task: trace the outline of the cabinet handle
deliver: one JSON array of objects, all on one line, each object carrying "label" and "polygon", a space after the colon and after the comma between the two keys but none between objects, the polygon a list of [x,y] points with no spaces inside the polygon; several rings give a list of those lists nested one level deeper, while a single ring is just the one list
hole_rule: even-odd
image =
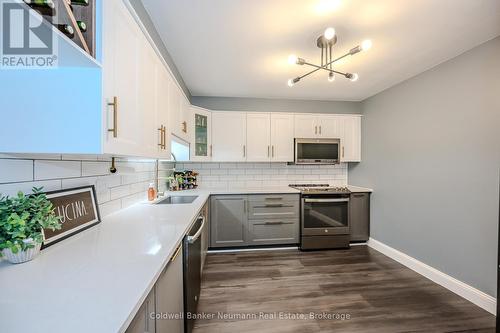
[{"label": "cabinet handle", "polygon": [[213,148],[211,144],[210,146],[210,157],[214,156],[213,155]]},{"label": "cabinet handle", "polygon": [[322,126],[319,126],[319,133],[321,136],[322,132]]},{"label": "cabinet handle", "polygon": [[160,133],[160,143],[157,145],[161,148],[159,149],[164,149],[164,134],[163,125],[160,126],[162,127],[158,128],[158,130]]},{"label": "cabinet handle", "polygon": [[113,128],[109,129],[108,128],[108,132],[112,132],[113,133],[113,137],[116,138],[117,136],[117,121],[118,103],[118,99],[115,95],[113,98],[113,102],[108,102],[107,105],[113,107]]},{"label": "cabinet handle", "polygon": [[179,245],[176,251],[172,257],[171,257],[170,261],[173,262],[174,262],[179,254],[182,247],[183,246]]},{"label": "cabinet handle", "polygon": [[265,222],[265,225],[281,225],[285,223],[281,221],[276,221],[278,222]]},{"label": "cabinet handle", "polygon": [[315,126],[315,134],[317,134],[318,130],[318,126]]},{"label": "cabinet handle", "polygon": [[353,194],[353,197],[359,198],[364,197],[364,194]]},{"label": "cabinet handle", "polygon": [[272,156],[274,159],[274,144],[272,147]]},{"label": "cabinet handle", "polygon": [[344,154],[345,150],[343,145],[342,150],[342,157],[344,157]]},{"label": "cabinet handle", "polygon": [[246,157],[246,145],[243,145],[243,157]]},{"label": "cabinet handle", "polygon": [[270,157],[270,146],[268,146],[267,149],[267,156]]}]

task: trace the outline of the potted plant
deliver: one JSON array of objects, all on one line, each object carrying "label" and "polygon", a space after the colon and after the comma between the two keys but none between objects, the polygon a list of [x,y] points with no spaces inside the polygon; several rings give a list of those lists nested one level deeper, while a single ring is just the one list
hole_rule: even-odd
[{"label": "potted plant", "polygon": [[61,228],[60,218],[54,214],[52,203],[47,199],[46,195],[42,192],[42,188],[33,188],[33,194],[27,196],[21,192],[15,197],[4,196],[0,197],[0,257],[4,257],[12,263],[20,263],[28,261],[34,258],[40,251],[43,240],[43,229],[57,230]]}]

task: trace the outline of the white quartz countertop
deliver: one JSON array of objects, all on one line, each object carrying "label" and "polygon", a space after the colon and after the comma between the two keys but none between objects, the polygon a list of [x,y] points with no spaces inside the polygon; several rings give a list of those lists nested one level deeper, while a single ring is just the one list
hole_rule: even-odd
[{"label": "white quartz countertop", "polygon": [[349,185],[347,186],[350,191],[354,193],[369,193],[373,192],[373,189],[362,187]]},{"label": "white quartz countertop", "polygon": [[[35,332],[109,333],[125,331],[137,310],[153,287],[156,281],[211,194],[283,194],[300,192],[287,186],[279,187],[197,190],[167,193],[171,195],[198,195],[197,199],[191,204],[169,205],[155,205],[148,203],[140,203],[105,217],[101,223],[46,249],[35,260],[23,264],[13,265],[4,260],[0,261],[0,332]],[[352,186],[351,191],[366,192],[371,190]]]},{"label": "white quartz countertop", "polygon": [[[144,300],[197,216],[209,196],[209,192],[197,191],[198,198],[191,204],[171,205],[153,205],[146,203],[140,203],[104,218],[102,223],[46,249],[33,261],[23,264],[13,265],[4,260],[0,262],[0,332],[12,333],[19,332],[65,332],[85,332],[102,333],[123,332]],[[191,195],[190,190],[175,195]]]}]

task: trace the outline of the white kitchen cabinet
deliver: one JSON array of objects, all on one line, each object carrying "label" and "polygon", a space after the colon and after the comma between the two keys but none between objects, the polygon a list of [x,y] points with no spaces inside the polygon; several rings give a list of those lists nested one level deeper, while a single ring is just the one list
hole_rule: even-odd
[{"label": "white kitchen cabinet", "polygon": [[157,124],[159,124],[157,130],[159,145],[157,145],[158,154],[158,158],[163,159],[170,159],[171,155],[170,133],[169,112],[168,94],[169,82],[169,73],[160,61],[158,65],[157,80]]},{"label": "white kitchen cabinet", "polygon": [[191,114],[191,105],[189,101],[181,89],[181,135],[180,137],[187,142],[190,142],[191,132],[192,119]]},{"label": "white kitchen cabinet", "polygon": [[246,113],[242,112],[234,112],[228,111],[222,112],[218,111],[212,113],[212,161],[222,161],[226,162],[231,161],[246,161]]},{"label": "white kitchen cabinet", "polygon": [[194,126],[190,126],[191,130],[191,160],[196,161],[210,161],[212,157],[212,139],[211,135],[212,125],[212,116],[210,111],[208,110],[193,106],[191,109],[191,121]]},{"label": "white kitchen cabinet", "polygon": [[270,115],[271,135],[271,161],[280,162],[290,162],[294,160],[294,118],[293,114],[279,113],[273,113]]},{"label": "white kitchen cabinet", "polygon": [[183,92],[176,82],[171,78],[169,88],[169,109],[170,115],[171,133],[181,139],[187,142],[190,142],[189,132],[190,104]]},{"label": "white kitchen cabinet", "polygon": [[104,95],[103,136],[103,153],[115,155],[138,156],[152,158],[170,158],[170,150],[168,126],[169,108],[169,84],[170,76],[167,69],[123,2],[119,1],[105,1],[103,5],[103,38],[103,91]]},{"label": "white kitchen cabinet", "polygon": [[102,62],[104,102],[103,125],[103,149],[104,153],[124,155],[141,155],[141,136],[142,132],[139,127],[144,110],[139,110],[138,82],[139,74],[138,66],[140,62],[140,51],[143,46],[140,42],[140,36],[141,32],[130,13],[121,1],[104,1],[103,6],[103,30],[103,58]]},{"label": "white kitchen cabinet", "polygon": [[343,117],[338,115],[317,115],[318,136],[322,138],[341,138],[343,134]]},{"label": "white kitchen cabinet", "polygon": [[343,125],[341,117],[337,115],[319,114],[297,114],[295,117],[295,138],[340,138],[342,134],[342,127]]},{"label": "white kitchen cabinet", "polygon": [[361,162],[361,116],[357,115],[349,116],[341,116],[343,125],[343,132],[341,140],[341,162]]},{"label": "white kitchen cabinet", "polygon": [[182,106],[181,101],[182,96],[181,95],[180,89],[172,78],[170,76],[169,81],[169,91],[168,95],[169,101],[169,120],[171,133],[181,138],[182,127],[181,129],[181,118],[182,120],[181,113],[182,113],[181,106]]},{"label": "white kitchen cabinet", "polygon": [[246,131],[247,135],[246,139],[247,153],[247,161],[258,162],[267,161],[271,161],[271,126],[270,128],[271,117],[269,113],[247,113],[246,118]]},{"label": "white kitchen cabinet", "polygon": [[317,116],[312,114],[296,114],[294,116],[295,138],[313,138],[318,135],[317,120]]},{"label": "white kitchen cabinet", "polygon": [[141,132],[139,141],[141,145],[142,153],[148,156],[156,156],[159,152],[159,144],[162,144],[163,134],[159,135],[158,114],[158,62],[157,57],[153,49],[147,39],[142,35],[139,39],[140,44],[139,66],[139,72],[137,84],[138,94],[138,105],[137,112],[142,114],[135,125]]}]

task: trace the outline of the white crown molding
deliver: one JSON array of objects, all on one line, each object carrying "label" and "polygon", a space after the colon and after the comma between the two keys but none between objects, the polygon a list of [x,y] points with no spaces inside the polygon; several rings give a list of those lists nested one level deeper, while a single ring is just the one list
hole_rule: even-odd
[{"label": "white crown molding", "polygon": [[492,314],[496,316],[496,298],[493,297],[479,290],[440,271],[418,260],[383,243],[372,238],[370,238],[367,245],[376,250],[407,267],[460,296],[480,307]]}]

